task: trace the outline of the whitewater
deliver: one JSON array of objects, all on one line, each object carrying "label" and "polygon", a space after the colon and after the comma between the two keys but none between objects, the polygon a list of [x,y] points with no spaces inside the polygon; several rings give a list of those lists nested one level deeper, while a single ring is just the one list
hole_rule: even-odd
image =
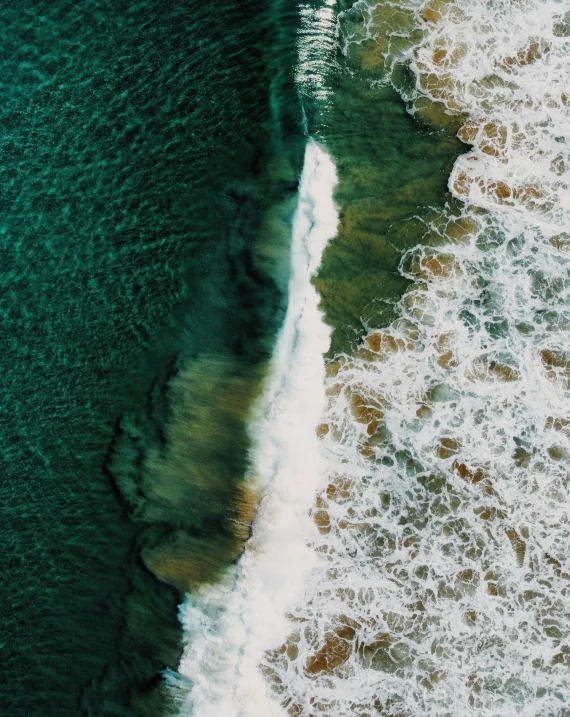
[{"label": "whitewater", "polygon": [[473,148],[456,161],[448,185],[455,202],[426,221],[425,243],[402,258],[401,271],[414,282],[398,304],[399,318],[388,327],[370,328],[356,356],[341,356],[329,364],[326,385],[328,403],[319,430],[329,483],[316,497],[312,513],[321,535],[313,546],[319,561],[306,582],[304,597],[292,614],[289,638],[263,660],[290,715],[506,716],[559,717],[570,714],[569,557],[568,490],[570,355],[569,287],[570,207],[568,180],[570,33],[568,6],[554,2],[433,2],[427,3],[358,3],[340,17],[340,37],[346,53],[371,39],[382,47],[387,73],[404,64],[414,79],[400,90],[411,111],[442,125],[459,124],[458,136]]},{"label": "whitewater", "polygon": [[190,644],[180,670],[193,680],[186,714],[311,717],[458,717],[568,717],[570,713],[570,530],[569,518],[570,394],[570,6],[559,2],[469,0],[374,3],[359,1],[339,16],[338,42],[347,56],[371,44],[380,49],[388,82],[405,66],[410,81],[395,83],[412,112],[438,126],[452,127],[471,149],[457,159],[449,180],[450,204],[426,219],[424,243],[402,256],[401,271],[412,282],[397,306],[398,318],[388,326],[369,326],[358,352],[323,363],[328,337],[310,281],[325,243],[334,233],[337,217],[331,198],[335,168],[315,144],[308,146],[293,240],[294,261],[289,314],[281,338],[255,453],[264,496],[252,539],[227,587],[207,588],[183,609]]},{"label": "whitewater", "polygon": [[221,584],[204,586],[189,597],[180,609],[187,645],[179,669],[180,676],[171,676],[172,683],[183,690],[181,713],[205,717],[234,716],[269,717],[282,714],[282,708],[266,694],[265,676],[259,668],[259,659],[278,639],[285,639],[288,632],[287,611],[295,606],[301,594],[304,575],[314,567],[316,560],[311,547],[315,526],[309,515],[310,505],[326,474],[315,430],[325,403],[323,354],[328,348],[330,333],[318,308],[319,298],[310,281],[318,269],[323,248],[336,231],[337,215],[332,196],[336,178],[334,165],[324,150],[311,140],[307,144],[296,213],[293,222],[291,270],[288,307],[284,324],[278,339],[266,387],[252,417],[252,465],[248,480],[250,489],[261,494],[260,503],[250,539],[238,564],[228,572]]}]

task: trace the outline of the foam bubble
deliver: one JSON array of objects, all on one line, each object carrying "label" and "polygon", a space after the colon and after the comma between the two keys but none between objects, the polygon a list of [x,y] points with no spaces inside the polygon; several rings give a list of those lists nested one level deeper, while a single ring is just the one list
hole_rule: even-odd
[{"label": "foam bubble", "polygon": [[[460,0],[374,4],[360,0],[341,19],[345,52],[355,52],[365,68],[374,67],[370,54],[390,70],[406,62],[416,80],[402,92],[413,109],[433,122],[453,123],[472,150],[457,160],[450,178],[450,192],[464,204],[459,216],[435,216],[425,235],[432,245],[417,248],[402,260],[402,271],[414,282],[399,303],[399,319],[387,328],[371,328],[356,356],[343,355],[329,365],[326,386],[328,401],[318,431],[328,472],[327,485],[318,492],[311,511],[319,534],[312,541],[316,563],[306,577],[304,594],[290,614],[288,637],[265,654],[264,665],[277,697],[290,715],[437,717],[476,716],[564,717],[570,714],[570,535],[569,516],[570,398],[569,133],[570,30],[565,6],[557,2]],[[363,54],[367,41],[381,48]]]}]

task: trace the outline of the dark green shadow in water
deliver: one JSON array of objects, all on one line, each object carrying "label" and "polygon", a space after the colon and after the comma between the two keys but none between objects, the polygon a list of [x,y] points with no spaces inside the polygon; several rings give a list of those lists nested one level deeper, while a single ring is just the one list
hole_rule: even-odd
[{"label": "dark green shadow in water", "polygon": [[[212,578],[236,553],[231,510],[245,510],[239,486],[248,460],[244,418],[256,393],[284,310],[290,221],[302,158],[303,140],[291,69],[295,60],[296,3],[220,0],[212,3],[134,0],[26,0],[0,4],[0,149],[2,160],[0,203],[0,305],[2,341],[0,396],[2,565],[0,713],[11,717],[157,715],[166,709],[159,671],[176,666],[181,648],[177,611],[181,589],[196,579]],[[189,555],[202,560],[193,577],[179,566]]]}]

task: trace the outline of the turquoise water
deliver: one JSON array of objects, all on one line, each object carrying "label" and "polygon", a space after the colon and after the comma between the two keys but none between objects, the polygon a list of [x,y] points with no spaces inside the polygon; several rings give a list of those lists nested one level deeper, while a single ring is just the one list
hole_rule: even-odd
[{"label": "turquoise water", "polygon": [[[180,593],[155,579],[140,562],[141,529],[169,533],[168,505],[158,519],[134,514],[132,496],[120,495],[116,454],[128,423],[139,427],[130,467],[168,445],[168,420],[176,410],[167,380],[202,357],[223,359],[254,388],[283,312],[287,242],[282,234],[269,252],[268,209],[278,206],[276,223],[284,228],[297,183],[302,148],[299,105],[291,80],[297,18],[294,3],[230,2],[53,2],[0,3],[0,189],[0,302],[2,345],[0,394],[2,582],[0,711],[9,716],[157,714],[165,705],[155,689],[158,671],[177,663],[180,650],[176,608]],[[239,419],[231,455],[222,458],[241,469],[246,459],[246,438]],[[224,532],[214,513],[207,525],[194,524],[194,536],[205,542]],[[190,380],[192,397],[211,374],[206,371]]]}]

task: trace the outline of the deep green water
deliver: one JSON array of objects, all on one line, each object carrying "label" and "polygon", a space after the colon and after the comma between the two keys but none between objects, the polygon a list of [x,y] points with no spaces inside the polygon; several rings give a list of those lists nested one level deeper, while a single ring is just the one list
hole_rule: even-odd
[{"label": "deep green water", "polygon": [[[232,440],[216,456],[216,471],[228,485],[238,480],[246,462],[247,445],[242,417],[224,408],[237,380],[247,396],[253,394],[283,313],[288,241],[286,228],[293,205],[302,149],[299,107],[292,79],[297,19],[295,2],[253,0],[185,1],[25,0],[0,3],[0,296],[1,365],[0,402],[1,515],[0,714],[10,717],[161,714],[162,696],[154,690],[160,669],[176,666],[181,642],[175,613],[180,593],[155,579],[141,563],[140,552],[182,534],[203,547],[221,544],[219,561],[228,557],[223,513],[232,497],[231,489],[215,504],[194,502],[193,483],[184,494],[190,517],[170,498],[152,496],[154,475],[148,465],[170,468],[169,425],[195,404],[207,406],[209,423]],[[219,395],[221,409],[210,406]]]}]

